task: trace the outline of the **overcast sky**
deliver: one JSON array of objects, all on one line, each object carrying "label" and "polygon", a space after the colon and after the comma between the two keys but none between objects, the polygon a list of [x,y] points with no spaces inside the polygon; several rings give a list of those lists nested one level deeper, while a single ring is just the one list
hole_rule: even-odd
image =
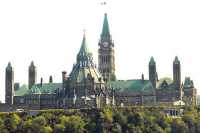
[{"label": "overcast sky", "polygon": [[105,12],[107,12],[110,29],[115,44],[116,64],[116,74],[118,79],[134,79],[141,78],[142,72],[148,79],[148,63],[151,56],[153,56],[157,64],[157,70],[159,78],[166,77],[172,77],[172,64],[175,56],[177,55],[181,61],[182,73],[182,81],[186,76],[190,76],[194,81],[196,88],[200,87],[200,22],[200,3],[196,0],[107,0],[106,8],[101,6],[102,0],[37,0],[32,1],[28,0],[1,0],[0,3],[0,100],[4,100],[5,84],[5,68],[10,60],[15,72],[15,82],[20,82],[20,84],[27,84],[28,80],[28,67],[32,59],[37,67],[38,73],[37,79],[39,83],[41,76],[46,83],[52,74],[54,82],[61,82],[61,71],[65,70],[70,73],[72,66],[76,61],[76,55],[78,52],[81,44],[83,33],[83,29],[86,29],[86,33],[90,48],[93,53],[96,64],[97,62],[98,43],[103,23],[103,17]]}]

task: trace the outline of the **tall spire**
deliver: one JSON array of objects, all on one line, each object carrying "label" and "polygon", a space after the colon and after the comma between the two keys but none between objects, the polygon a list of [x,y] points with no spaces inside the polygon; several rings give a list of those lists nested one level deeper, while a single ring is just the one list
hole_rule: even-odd
[{"label": "tall spire", "polygon": [[87,44],[85,32],[84,30],[83,40],[82,41],[81,47],[79,51],[78,55],[84,56],[85,55],[90,54],[90,52]]},{"label": "tall spire", "polygon": [[101,39],[105,40],[109,39],[110,33],[108,21],[107,15],[105,12],[104,16],[103,29],[102,27]]},{"label": "tall spire", "polygon": [[92,54],[89,49],[88,46],[86,38],[85,31],[84,31],[82,43],[78,54],[77,57],[77,62],[82,61],[88,61],[92,59]]}]

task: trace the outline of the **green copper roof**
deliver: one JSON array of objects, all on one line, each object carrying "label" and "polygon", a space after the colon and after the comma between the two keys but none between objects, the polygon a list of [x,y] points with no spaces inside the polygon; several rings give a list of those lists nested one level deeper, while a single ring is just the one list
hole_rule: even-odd
[{"label": "green copper roof", "polygon": [[90,60],[90,59],[92,55],[92,54],[89,49],[88,46],[86,39],[85,33],[84,33],[82,42],[81,47],[77,56],[77,62],[81,61]]},{"label": "green copper roof", "polygon": [[148,80],[146,80],[142,81],[141,79],[138,79],[134,80],[125,80],[111,81],[107,82],[106,86],[108,87],[112,87],[115,90],[119,92],[131,92],[146,91],[152,91],[154,89],[150,81]]},{"label": "green copper roof", "polygon": [[39,89],[42,95],[43,94],[50,94],[55,93],[56,89],[61,88],[62,87],[62,83],[46,83],[42,84],[42,86],[39,84],[33,86],[33,87],[36,86],[38,89],[39,87]]},{"label": "green copper roof", "polygon": [[28,93],[31,94],[41,94],[40,88],[34,85],[33,87],[32,85],[32,87],[29,91]]},{"label": "green copper roof", "polygon": [[110,35],[109,27],[107,15],[105,12],[103,26],[101,36],[101,37],[103,40],[107,40]]},{"label": "green copper roof", "polygon": [[28,89],[29,91],[27,84],[26,86],[25,84],[21,86],[18,90],[14,92],[14,96],[22,96],[28,93]]},{"label": "green copper roof", "polygon": [[174,64],[179,64],[180,62],[177,56],[175,56]]},{"label": "green copper roof", "polygon": [[93,66],[88,64],[89,65],[81,68],[77,65],[79,64],[76,64],[76,67],[75,65],[71,73],[70,74],[70,79],[71,81],[80,83],[86,81],[84,80],[88,79],[88,75],[89,77],[90,75],[91,79],[92,77],[95,83],[99,83],[99,78],[103,79],[97,69]]},{"label": "green copper roof", "polygon": [[151,56],[150,60],[149,65],[155,65],[155,62],[153,56]]},{"label": "green copper roof", "polygon": [[37,84],[33,85],[31,89],[28,89],[27,85],[23,85],[18,89],[20,90],[15,91],[14,95],[17,96],[22,96],[28,94],[54,94],[57,88],[61,88],[62,87],[62,83],[43,83],[42,87],[40,84]]},{"label": "green copper roof", "polygon": [[84,33],[82,42],[81,47],[79,53],[80,54],[86,54],[90,53],[89,50],[88,45],[86,39],[85,33]]},{"label": "green copper roof", "polygon": [[84,33],[83,39],[80,50],[77,56],[77,61],[75,65],[74,65],[69,77],[70,80],[76,82],[84,82],[87,78],[88,80],[88,76],[90,76],[94,81],[95,82],[99,82],[98,79],[101,78],[101,77],[97,69],[96,70],[96,66],[93,62],[92,53],[87,49],[89,49],[87,44],[86,42],[86,38]]},{"label": "green copper roof", "polygon": [[193,83],[191,79],[190,81],[190,77],[185,77],[184,86],[184,88],[189,88],[193,87]]}]

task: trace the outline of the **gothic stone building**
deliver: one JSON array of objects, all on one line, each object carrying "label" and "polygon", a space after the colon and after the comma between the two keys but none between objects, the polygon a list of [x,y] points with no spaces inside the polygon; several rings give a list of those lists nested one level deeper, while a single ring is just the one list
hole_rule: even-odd
[{"label": "gothic stone building", "polygon": [[142,74],[141,78],[137,79],[123,80],[117,80],[115,74],[115,58],[114,43],[111,36],[108,21],[107,14],[105,14],[104,18],[102,31],[98,45],[98,70],[93,60],[92,54],[88,47],[85,34],[84,34],[81,46],[76,58],[76,63],[73,67],[71,72],[68,76],[66,71],[62,72],[62,83],[53,83],[53,79],[51,75],[48,83],[43,83],[42,77],[40,83],[37,83],[37,69],[32,61],[28,69],[28,86],[22,85],[20,88],[18,84],[14,84],[14,70],[10,62],[6,68],[5,100],[7,105],[14,105],[19,108],[34,109],[65,108],[85,108],[89,107],[96,108],[101,107],[106,105],[113,106],[147,105],[166,104],[172,103],[176,101],[183,100],[187,104],[192,105],[190,104],[196,105],[196,90],[192,80],[187,76],[182,84],[181,75],[181,64],[177,56],[173,63],[173,79],[166,77],[159,79],[156,67],[156,63],[153,57],[151,57],[148,67],[149,71],[149,79],[144,79],[144,75]]}]

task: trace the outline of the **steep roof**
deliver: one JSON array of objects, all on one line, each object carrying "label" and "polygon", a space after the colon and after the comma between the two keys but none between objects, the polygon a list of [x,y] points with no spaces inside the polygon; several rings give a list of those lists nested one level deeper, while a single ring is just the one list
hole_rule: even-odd
[{"label": "steep roof", "polygon": [[87,58],[89,56],[93,55],[92,54],[89,49],[88,46],[86,38],[85,33],[84,33],[82,42],[81,47],[77,56],[77,60],[78,58],[83,59],[84,57]]},{"label": "steep roof", "polygon": [[107,15],[105,12],[104,17],[103,26],[101,36],[102,41],[103,40],[107,40],[110,35],[110,33],[108,21]]},{"label": "steep roof", "polygon": [[84,82],[85,80],[90,78],[91,79],[98,83],[100,78],[103,79],[100,74],[96,68],[96,66],[93,62],[93,59],[92,54],[89,50],[86,40],[86,37],[84,33],[83,40],[81,46],[81,47],[78,54],[77,55],[77,61],[75,65],[74,65],[72,70],[69,76],[69,79],[74,82]]}]

